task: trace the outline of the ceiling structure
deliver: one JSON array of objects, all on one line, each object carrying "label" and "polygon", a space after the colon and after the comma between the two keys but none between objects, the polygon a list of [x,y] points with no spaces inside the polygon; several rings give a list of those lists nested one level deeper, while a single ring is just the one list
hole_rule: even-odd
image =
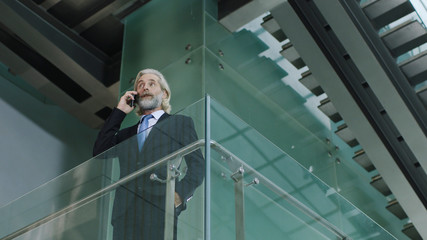
[{"label": "ceiling structure", "polygon": [[[413,85],[404,83],[414,68],[407,62],[397,63],[395,59],[402,54],[402,45],[390,50],[395,41],[387,39],[387,35],[379,36],[375,28],[388,20],[377,16],[374,8],[363,11],[355,1],[332,1],[316,0],[310,1],[282,0],[218,1],[220,22],[232,32],[257,17],[270,11],[277,27],[292,44],[292,48],[310,69],[310,76],[314,76],[369,157],[422,236],[427,237],[427,229],[422,227],[427,220],[426,212],[419,209],[426,209],[427,198],[425,169],[427,169],[427,113],[422,101],[426,93],[425,89],[414,89]],[[6,66],[11,74],[19,76],[56,104],[92,128],[99,128],[117,102],[124,27],[121,20],[150,0],[0,0],[0,62]],[[386,0],[368,0],[366,6],[373,6],[377,2],[402,4],[403,8],[395,12],[395,17],[406,10],[408,1]],[[425,79],[423,69],[420,74],[414,74],[415,83]],[[426,42],[423,34],[418,40],[419,44]],[[387,8],[384,4],[379,9]]]},{"label": "ceiling structure", "polygon": [[7,66],[10,73],[19,76],[48,98],[87,125],[93,128],[100,127],[116,103],[118,91],[124,26],[120,20],[145,4],[149,0],[110,0],[106,1],[94,0],[1,0],[0,5],[0,62]]}]

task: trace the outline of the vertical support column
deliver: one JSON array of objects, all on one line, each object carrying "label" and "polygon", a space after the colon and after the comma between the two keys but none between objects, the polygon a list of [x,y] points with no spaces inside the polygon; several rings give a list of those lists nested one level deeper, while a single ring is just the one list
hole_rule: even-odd
[{"label": "vertical support column", "polygon": [[210,148],[211,137],[210,120],[210,106],[211,104],[209,95],[206,95],[205,98],[205,157],[206,165],[205,163],[206,168],[205,177],[205,240],[210,240],[211,233],[210,229],[211,221],[210,223],[211,195],[211,178],[210,173],[211,171],[210,167],[211,167],[210,157],[211,153]]},{"label": "vertical support column", "polygon": [[173,163],[173,161],[169,161],[167,168],[166,192],[165,207],[165,218],[164,239],[167,240],[173,240],[174,229],[175,205],[174,199],[175,197],[175,178],[180,174],[177,174],[177,168]]},{"label": "vertical support column", "polygon": [[231,177],[234,181],[235,199],[235,222],[236,240],[244,240],[245,238],[245,229],[244,224],[245,226],[244,211],[244,188],[243,177],[244,171],[243,167],[240,167],[235,173],[231,175]]}]

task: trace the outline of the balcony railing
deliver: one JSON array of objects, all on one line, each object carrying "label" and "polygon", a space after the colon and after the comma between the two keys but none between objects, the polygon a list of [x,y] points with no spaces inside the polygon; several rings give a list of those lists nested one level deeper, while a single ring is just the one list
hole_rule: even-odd
[{"label": "balcony railing", "polygon": [[[165,201],[161,217],[165,222],[163,230],[164,239],[173,239],[175,182],[183,181],[189,165],[187,156],[203,150],[206,169],[202,169],[204,181],[195,191],[191,200],[187,202],[187,209],[178,216],[177,239],[184,239],[276,239],[359,239],[371,237],[378,239],[396,239],[342,197],[337,190],[326,185],[297,162],[215,101],[207,97],[178,113],[192,118],[199,139],[153,162],[128,172],[119,161],[137,164],[133,156],[125,151],[135,147],[136,136],[121,143],[40,187],[0,209],[0,236],[2,240],[13,239],[112,239],[114,229],[111,224],[114,209],[116,193],[126,191],[128,198],[135,198],[150,202],[150,195],[160,196]],[[140,227],[136,227],[131,231],[140,231]]]}]

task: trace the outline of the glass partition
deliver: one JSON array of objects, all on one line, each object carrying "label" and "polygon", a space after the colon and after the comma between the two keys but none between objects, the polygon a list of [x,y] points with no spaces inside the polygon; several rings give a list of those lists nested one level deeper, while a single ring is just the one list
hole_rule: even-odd
[{"label": "glass partition", "polygon": [[[210,111],[210,120],[211,138],[215,143],[212,147],[211,161],[212,191],[211,195],[212,213],[212,235],[222,234],[211,239],[232,239],[235,229],[229,227],[235,219],[230,215],[220,214],[220,209],[225,209],[229,212],[234,211],[234,202],[233,197],[235,180],[232,176],[243,166],[243,185],[245,190],[244,199],[245,203],[244,214],[246,239],[260,239],[267,234],[275,239],[367,239],[373,236],[377,239],[396,239],[390,234],[344,198],[333,188],[329,186],[315,176],[311,172],[232,113],[214,100],[211,100]],[[228,237],[223,236],[228,233]]]},{"label": "glass partition", "polygon": [[212,177],[211,184],[212,190],[211,209],[211,239],[261,239],[268,234],[268,239],[337,239],[333,231],[335,230],[341,239],[346,235],[335,227],[328,230],[329,223],[323,220],[324,226],[318,221],[322,218],[304,206],[299,204],[293,197],[285,192],[279,187],[224,148],[221,145],[214,143],[211,158],[212,163],[211,168],[211,173]]},{"label": "glass partition", "polygon": [[52,180],[10,203],[0,208],[0,237],[3,237],[29,225],[64,208],[106,186],[112,182],[112,167],[114,163],[113,159],[109,159],[101,162],[97,159],[92,159]]},{"label": "glass partition", "polygon": [[[266,236],[270,239],[367,239],[374,236],[378,239],[396,239],[342,197],[331,187],[322,182],[301,165],[216,101],[207,97],[207,101],[201,100],[154,126],[149,136],[160,139],[155,131],[168,130],[161,133],[169,139],[174,138],[176,129],[188,129],[186,125],[171,124],[177,118],[191,119],[198,138],[188,141],[176,148],[169,149],[175,144],[169,141],[159,141],[146,152],[157,152],[160,145],[167,153],[149,159],[137,151],[137,136],[128,139],[15,201],[0,209],[1,239],[105,239],[113,239],[113,234],[121,234],[118,239],[124,239],[129,236],[146,236],[142,239],[171,239],[174,234],[174,217],[179,213],[175,235],[180,239],[261,239]],[[183,193],[185,204],[174,208],[174,192]],[[210,150],[204,148],[207,141]],[[205,161],[210,164],[205,170]]]},{"label": "glass partition", "polygon": [[[269,12],[264,13],[233,33],[228,30],[218,20],[218,0],[181,0],[177,1],[157,0],[150,1],[123,20],[125,26],[123,50],[120,77],[120,93],[133,87],[133,81],[138,71],[144,68],[154,68],[161,71],[169,82],[172,94],[171,102],[174,112],[194,102],[208,94],[242,119],[307,169],[346,198],[389,231],[400,238],[405,239],[406,235],[401,232],[403,221],[397,218],[384,207],[390,199],[385,197],[369,184],[372,176],[376,175],[378,171],[366,172],[352,157],[362,146],[350,147],[334,133],[343,122],[334,123],[317,108],[325,95],[316,96],[299,82],[307,68],[297,69],[281,55],[282,46],[289,40],[280,43],[262,27],[263,19]],[[133,125],[137,118],[126,118],[126,124]],[[228,124],[224,124],[224,129],[230,129]],[[276,181],[275,176],[271,178]]]},{"label": "glass partition", "polygon": [[[174,212],[179,213],[187,208],[180,218],[183,229],[192,229],[192,236],[196,239],[203,236],[203,211],[196,211],[188,206],[193,204],[203,210],[203,200],[199,191],[203,191],[204,167],[203,144],[198,143],[204,139],[204,103],[195,103],[177,114],[161,117],[152,129],[146,129],[149,133],[141,150],[139,150],[138,141],[143,132],[125,139],[127,130],[115,135],[113,131],[110,136],[103,136],[94,151],[100,153],[91,159],[10,203],[0,209],[0,239],[25,239],[30,234],[33,240],[35,235],[43,239],[112,239],[112,229],[118,229],[118,223],[124,223],[127,227],[129,222],[134,222],[136,227],[124,229],[126,234],[141,231],[138,221],[151,222],[153,229],[162,228],[162,225],[172,226],[172,235],[174,224]],[[164,207],[174,205],[174,192],[179,193],[182,203],[177,205],[176,209]],[[109,149],[109,143],[104,142],[120,142]],[[164,221],[165,216],[172,216],[172,220]],[[157,230],[149,234],[160,235]],[[158,239],[149,235],[145,239]],[[192,198],[191,203],[185,203],[188,198]],[[141,214],[149,211],[150,215]],[[172,180],[178,182],[173,185]]]},{"label": "glass partition", "polygon": [[[146,159],[140,166],[141,153],[135,153],[137,146],[137,136],[128,139],[15,201],[0,209],[1,239],[32,239],[36,236],[45,239],[112,239],[114,234],[132,235],[147,234],[147,239],[170,239],[174,231],[174,214],[180,212],[176,226],[176,239],[260,239],[267,235],[272,239],[366,239],[373,236],[377,239],[396,239],[337,193],[334,188],[328,186],[317,178],[301,165],[221,105],[208,97],[209,101],[201,100],[156,125],[149,136],[156,136],[156,132],[168,126],[166,134],[170,139],[175,129],[188,129],[182,125],[171,125],[172,119],[179,118],[191,119],[198,138],[187,142],[150,161]],[[174,208],[174,192],[191,191],[184,200],[183,209]],[[141,228],[143,222],[157,222],[147,228]],[[187,189],[180,189],[180,185],[187,181],[191,182]],[[206,140],[209,144],[209,152],[204,148]],[[205,174],[205,161],[210,164]],[[149,152],[157,151],[155,146]],[[136,221],[134,226],[128,221]],[[175,143],[167,142],[169,147]]]},{"label": "glass partition", "polygon": [[[18,225],[11,226],[3,239],[83,239],[172,239],[174,228],[174,215],[179,213],[183,208],[178,206],[170,212],[167,207],[168,197],[174,193],[168,194],[169,187],[174,181],[181,182],[182,177],[170,178],[165,182],[161,175],[166,166],[174,176],[179,169],[171,169],[173,165],[178,166],[182,156],[187,157],[200,151],[200,145],[197,141],[172,153],[156,162],[143,167],[130,174],[123,177],[98,190],[87,194],[87,196],[69,203],[62,208],[49,214],[40,212],[41,218],[33,222],[29,220],[24,224],[25,215],[20,216],[21,223],[20,228],[16,229]],[[199,216],[197,220],[188,221],[189,215],[187,214],[185,225],[191,228],[193,235],[203,236],[203,229],[198,223],[204,216]],[[33,194],[38,191],[43,191],[47,189],[37,189]],[[117,160],[128,162],[126,158]],[[45,204],[49,203],[51,199],[46,199]],[[54,181],[63,180],[61,176]],[[118,149],[112,148],[108,153]],[[11,216],[1,216],[6,219]],[[84,168],[84,164],[77,168]],[[176,183],[177,188],[180,183]],[[2,232],[2,237],[6,233]]]}]

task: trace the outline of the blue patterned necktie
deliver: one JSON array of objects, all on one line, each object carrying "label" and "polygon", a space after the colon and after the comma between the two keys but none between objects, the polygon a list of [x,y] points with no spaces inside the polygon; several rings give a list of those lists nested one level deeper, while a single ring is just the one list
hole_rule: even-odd
[{"label": "blue patterned necktie", "polygon": [[141,151],[147,136],[148,120],[152,118],[153,117],[150,113],[149,115],[144,116],[139,128],[138,133],[137,139],[138,137],[138,143],[139,151]]}]

